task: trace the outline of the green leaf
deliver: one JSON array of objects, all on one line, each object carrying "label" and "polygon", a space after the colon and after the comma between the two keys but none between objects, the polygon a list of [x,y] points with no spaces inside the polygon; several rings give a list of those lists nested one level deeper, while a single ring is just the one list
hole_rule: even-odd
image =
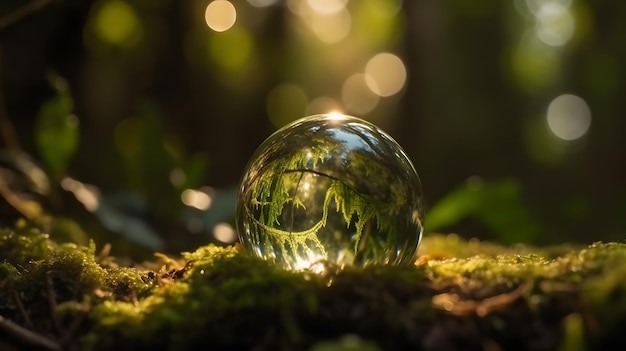
[{"label": "green leaf", "polygon": [[375,343],[362,339],[358,336],[349,334],[337,340],[328,340],[319,342],[313,345],[309,351],[376,351],[380,350]]},{"label": "green leaf", "polygon": [[517,181],[508,179],[483,183],[479,182],[469,182],[451,192],[434,205],[426,216],[427,231],[434,231],[443,229],[457,224],[464,219],[471,218],[476,219],[494,232],[500,241],[510,243],[531,242],[539,237],[541,230],[541,225],[535,216],[524,203],[521,186]]},{"label": "green leaf", "polygon": [[182,169],[186,177],[185,181],[181,188],[183,189],[194,188],[198,188],[204,184],[204,178],[208,168],[208,158],[205,154],[201,153],[197,153],[190,156],[185,160],[182,166]]},{"label": "green leaf", "polygon": [[35,126],[35,142],[40,155],[48,170],[51,178],[58,180],[65,174],[69,163],[79,144],[78,118],[73,114],[73,101],[69,91],[60,77],[55,76],[51,79],[56,91],[56,96],[44,102],[39,111]]}]

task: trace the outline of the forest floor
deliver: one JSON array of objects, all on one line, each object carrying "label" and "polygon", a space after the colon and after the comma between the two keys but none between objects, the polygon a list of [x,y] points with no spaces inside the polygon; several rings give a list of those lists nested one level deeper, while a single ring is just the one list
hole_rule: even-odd
[{"label": "forest floor", "polygon": [[626,349],[626,245],[621,243],[596,243],[585,247],[569,245],[541,248],[520,245],[506,247],[487,242],[467,241],[456,235],[427,235],[421,244],[419,257],[414,267],[374,266],[365,268],[322,266],[323,273],[286,271],[231,247],[206,246],[177,257],[156,254],[154,261],[131,265],[109,255],[109,246],[97,249],[93,243],[87,246],[54,243],[47,235],[32,229],[1,229],[0,234],[0,350],[301,350],[326,351],[371,350],[583,350]]}]

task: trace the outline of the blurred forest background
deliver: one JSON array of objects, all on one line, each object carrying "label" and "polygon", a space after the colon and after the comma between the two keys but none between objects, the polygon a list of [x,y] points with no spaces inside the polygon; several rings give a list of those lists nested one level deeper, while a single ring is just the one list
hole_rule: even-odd
[{"label": "blurred forest background", "polygon": [[455,232],[464,237],[537,244],[625,239],[626,230],[626,122],[625,75],[626,49],[626,2],[578,0],[236,0],[230,1],[191,0],[5,0],[0,3],[0,145],[0,219],[3,225],[13,225],[20,216],[51,232],[54,238],[84,241],[93,237],[98,245],[110,242],[115,250],[186,250],[207,242],[232,244],[236,239],[233,223],[236,188],[247,161],[258,145],[277,128],[303,116],[334,111],[357,116],[377,124],[395,138],[412,159],[422,180],[427,207],[426,231]]}]

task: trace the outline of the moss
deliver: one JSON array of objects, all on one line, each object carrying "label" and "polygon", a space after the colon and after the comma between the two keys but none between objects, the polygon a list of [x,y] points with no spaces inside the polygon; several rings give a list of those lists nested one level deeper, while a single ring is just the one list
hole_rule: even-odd
[{"label": "moss", "polygon": [[56,244],[49,240],[48,235],[35,229],[20,228],[19,232],[1,227],[0,232],[0,256],[6,261],[12,262],[15,265],[25,265],[29,264],[31,260],[41,259],[47,257],[56,246]]},{"label": "moss", "polygon": [[[432,235],[425,238],[418,264],[413,267],[374,266],[363,268],[349,267],[342,269],[329,264],[319,267],[324,273],[286,271],[230,247],[206,246],[174,258],[160,254],[157,261],[135,267],[121,267],[114,258],[103,258],[93,243],[87,246],[53,243],[42,232],[22,228],[0,231],[0,309],[1,323],[12,323],[57,342],[60,346],[88,350],[280,349],[343,350],[362,348],[386,350],[399,349],[529,349],[533,350],[566,349],[575,344],[579,350],[605,348],[622,343],[622,326],[626,318],[626,244],[597,243],[581,249],[570,246],[538,249],[518,246],[507,248],[493,244],[462,240],[457,236]],[[8,335],[17,348],[36,345],[24,334],[3,328],[0,337]]]}]

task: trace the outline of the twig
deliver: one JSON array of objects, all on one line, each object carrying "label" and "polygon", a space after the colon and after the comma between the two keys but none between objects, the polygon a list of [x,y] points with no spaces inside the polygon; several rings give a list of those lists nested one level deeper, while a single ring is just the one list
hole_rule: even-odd
[{"label": "twig", "polygon": [[25,322],[28,327],[33,328],[33,324],[23,305],[19,296],[18,295],[14,285],[12,281],[10,279],[9,281],[9,286],[13,296],[13,298]]},{"label": "twig", "polygon": [[522,285],[510,292],[498,295],[478,301],[476,300],[463,300],[459,295],[450,293],[444,293],[433,296],[432,302],[435,307],[445,310],[455,315],[461,316],[465,316],[473,314],[483,317],[492,312],[501,309],[505,307],[522,296],[526,290],[526,286]]},{"label": "twig", "polygon": [[96,263],[97,263],[101,264],[109,255],[112,247],[110,243],[106,243],[103,247],[100,252],[95,258]]},{"label": "twig", "polygon": [[15,10],[0,18],[0,31],[4,30],[8,28],[17,23],[23,19],[34,13],[43,9],[52,3],[60,0],[35,0]]},{"label": "twig", "polygon": [[[50,313],[53,326],[59,337],[58,342],[60,346],[64,347],[68,346],[76,332],[84,320],[90,308],[90,305],[85,308],[81,308],[77,309],[81,314],[73,320],[69,327],[65,328],[64,327],[56,311],[58,304],[51,273],[49,270],[46,274],[46,284],[49,307],[50,307]],[[84,305],[79,306],[84,307]]]},{"label": "twig", "polygon": [[31,210],[19,196],[9,188],[5,182],[0,179],[0,196],[2,197],[23,216],[28,220],[33,221],[37,217],[35,212]]},{"label": "twig", "polygon": [[63,333],[59,339],[59,344],[65,347],[69,344],[88,314],[90,307],[91,306],[87,306],[87,308],[79,310],[80,314],[73,320],[69,327],[65,329]]},{"label": "twig", "polygon": [[46,281],[47,295],[49,304],[52,323],[56,331],[60,334],[63,328],[62,329],[61,323],[56,312],[57,305],[56,296],[54,289],[51,273],[49,270],[46,274]]},{"label": "twig", "polygon": [[0,317],[0,330],[1,330],[17,338],[23,342],[27,344],[44,348],[48,350],[54,351],[61,350],[61,347],[58,343],[43,336],[27,329],[1,316]]}]

